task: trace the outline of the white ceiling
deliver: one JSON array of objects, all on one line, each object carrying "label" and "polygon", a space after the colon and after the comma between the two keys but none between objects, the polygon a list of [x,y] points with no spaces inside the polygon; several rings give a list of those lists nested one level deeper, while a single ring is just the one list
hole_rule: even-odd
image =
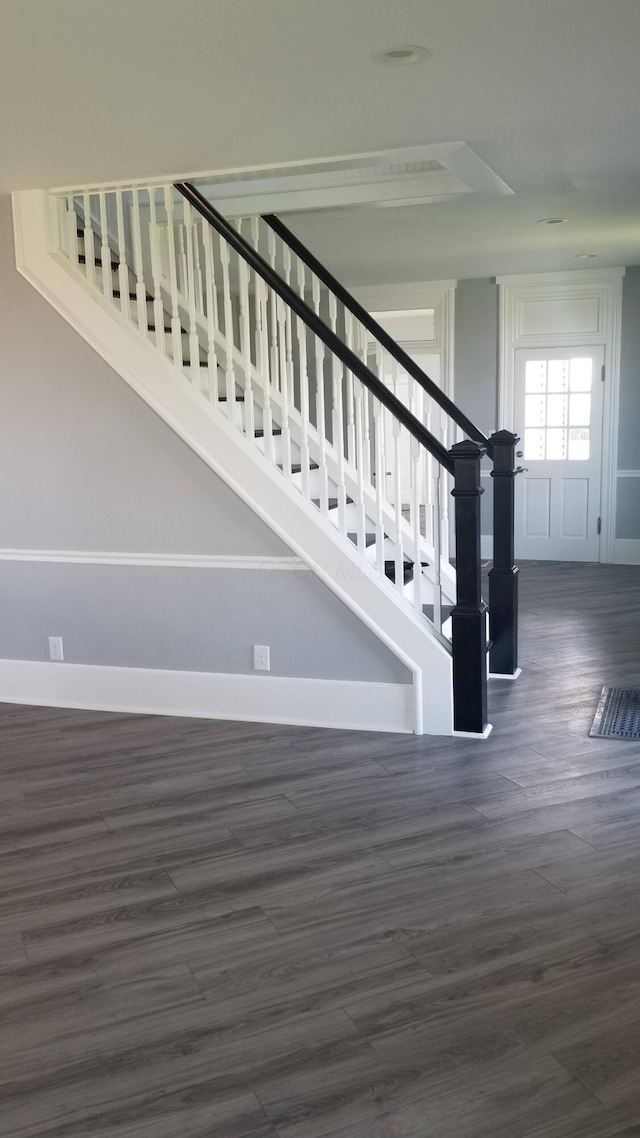
[{"label": "white ceiling", "polygon": [[[471,276],[640,261],[640,0],[0,0],[0,100],[0,189],[82,183],[231,169],[441,142],[465,141],[515,192],[515,196],[385,209],[361,208],[291,215],[290,223],[339,274],[353,283]],[[425,45],[432,55],[424,65],[386,68],[370,61],[373,52],[404,43]],[[544,230],[535,221],[551,214],[570,218],[567,225]],[[582,252],[598,254],[592,262],[574,260]]]}]

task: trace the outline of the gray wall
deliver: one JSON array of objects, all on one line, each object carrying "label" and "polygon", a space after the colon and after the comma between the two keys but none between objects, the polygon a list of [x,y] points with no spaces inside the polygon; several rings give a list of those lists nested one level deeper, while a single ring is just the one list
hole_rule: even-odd
[{"label": "gray wall", "polygon": [[455,337],[454,342],[455,400],[463,411],[489,436],[496,428],[498,356],[498,286],[490,280],[460,280],[456,286],[455,307]]},{"label": "gray wall", "polygon": [[[498,357],[498,286],[489,279],[460,280],[456,287],[455,310],[454,362],[454,398],[461,409],[489,436],[496,428]],[[490,462],[483,463],[483,482],[484,494],[481,501],[481,528],[483,534],[491,534],[493,525],[492,480],[488,477]]]},{"label": "gray wall", "polygon": [[640,539],[640,266],[628,267],[623,282],[620,394],[619,440],[617,470],[638,471],[638,478],[619,478],[617,485],[617,513],[616,536],[622,539]]},{"label": "gray wall", "polygon": [[[15,270],[9,198],[0,203],[0,549],[289,556],[291,552],[92,350]],[[408,672],[313,574],[0,561],[0,658],[48,659],[47,636],[63,636],[66,661],[223,672],[252,672],[252,644],[271,644],[273,674],[409,683]]]}]

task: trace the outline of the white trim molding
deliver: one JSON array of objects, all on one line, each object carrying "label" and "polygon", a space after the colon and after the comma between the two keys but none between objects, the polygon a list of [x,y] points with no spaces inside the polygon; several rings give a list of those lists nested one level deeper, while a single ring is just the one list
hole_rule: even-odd
[{"label": "white trim molding", "polygon": [[615,564],[636,565],[640,565],[640,539],[615,539],[614,554],[613,560]]},{"label": "white trim molding", "polygon": [[453,279],[433,282],[402,283],[379,286],[363,286],[349,289],[353,296],[369,313],[434,310],[434,332],[432,340],[425,340],[420,344],[421,349],[441,356],[441,378],[443,390],[453,399],[454,385],[455,296],[457,282]]},{"label": "white trim molding", "polygon": [[[607,269],[581,270],[554,273],[534,274],[497,278],[500,299],[499,331],[498,420],[501,427],[512,430],[515,426],[515,352],[522,348],[603,347],[606,380],[604,389],[602,453],[600,562],[615,561],[615,536],[620,364],[623,266]],[[563,301],[578,307],[584,318],[583,326],[563,325],[561,317],[552,328],[541,318],[538,326],[535,317],[545,310],[561,309]]]},{"label": "white trim molding", "polygon": [[179,671],[6,659],[0,661],[0,702],[130,713],[288,724],[339,729],[410,733],[413,728],[412,685],[318,679]]},{"label": "white trim molding", "polygon": [[310,572],[309,567],[298,557],[288,557],[241,555],[177,554],[73,550],[48,550],[0,548],[0,561],[112,565],[150,567],[187,568],[218,570],[250,571],[263,573],[280,572]]}]

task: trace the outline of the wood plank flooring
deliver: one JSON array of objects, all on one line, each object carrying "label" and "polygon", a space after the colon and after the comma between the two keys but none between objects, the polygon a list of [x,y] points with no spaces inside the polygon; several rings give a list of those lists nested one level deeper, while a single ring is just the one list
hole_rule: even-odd
[{"label": "wood plank flooring", "polygon": [[627,1138],[640,1135],[640,745],[587,737],[602,683],[640,685],[640,568],[527,564],[522,568],[522,678],[517,683],[491,682],[493,735],[479,742],[0,706],[0,1134],[5,1138],[481,1138]]}]

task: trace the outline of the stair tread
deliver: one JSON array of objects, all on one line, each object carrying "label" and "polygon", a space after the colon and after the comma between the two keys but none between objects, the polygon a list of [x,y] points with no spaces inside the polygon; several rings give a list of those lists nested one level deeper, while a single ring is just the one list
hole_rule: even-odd
[{"label": "stair tread", "polygon": [[[81,264],[86,265],[87,261],[85,254],[78,254],[78,262]],[[103,268],[103,262],[101,258],[95,258],[94,263],[95,267]],[[114,271],[118,270],[119,266],[118,261],[111,261],[111,269]]]},{"label": "stair tread", "polygon": [[[365,535],[365,547],[369,548],[376,543],[376,534],[368,531]],[[356,532],[352,531],[347,533],[347,537],[355,544],[357,544],[358,536]]]},{"label": "stair tread", "polygon": [[[302,472],[302,464],[298,463],[291,463],[291,474],[298,474]],[[309,470],[319,470],[319,465],[313,461],[309,463]],[[284,464],[278,462],[278,465],[281,470],[284,468]]]},{"label": "stair tread", "polygon": [[[254,436],[257,438],[261,438],[265,437],[265,431],[262,427],[254,431]],[[271,433],[272,436],[281,436],[282,432],[281,428],[272,428]]]},{"label": "stair tread", "polygon": [[[328,509],[333,510],[338,508],[338,497],[328,497]],[[312,498],[311,500],[319,509],[320,505],[320,498]],[[346,505],[353,504],[354,500],[348,496],[346,498]]]}]

